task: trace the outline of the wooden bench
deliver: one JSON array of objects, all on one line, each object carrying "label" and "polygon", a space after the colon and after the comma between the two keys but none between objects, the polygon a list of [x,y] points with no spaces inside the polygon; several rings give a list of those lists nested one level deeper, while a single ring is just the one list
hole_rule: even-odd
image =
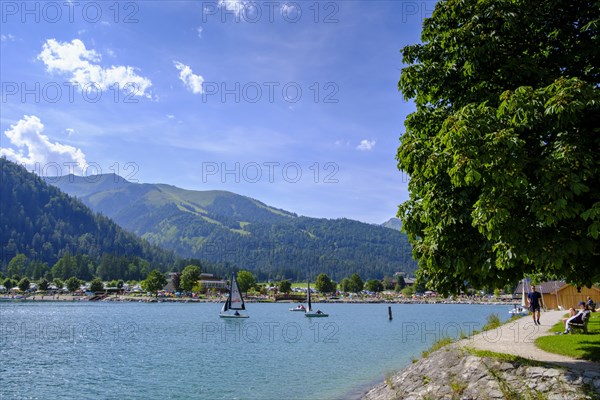
[{"label": "wooden bench", "polygon": [[591,311],[587,310],[583,312],[582,321],[583,322],[570,322],[569,325],[569,332],[573,332],[573,328],[582,329],[585,334],[589,333],[587,328],[588,322],[591,316]]}]

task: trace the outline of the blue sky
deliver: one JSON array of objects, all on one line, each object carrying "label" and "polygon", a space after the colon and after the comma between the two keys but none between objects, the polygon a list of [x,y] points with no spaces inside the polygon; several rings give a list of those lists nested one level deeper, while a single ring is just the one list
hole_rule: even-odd
[{"label": "blue sky", "polygon": [[216,1],[68,2],[1,2],[1,76],[0,153],[43,175],[73,172],[79,175],[117,172],[127,179],[143,183],[166,183],[193,190],[229,190],[302,215],[329,218],[345,217],[371,223],[382,223],[396,214],[398,204],[407,198],[407,177],[396,169],[395,155],[406,115],[414,110],[414,105],[404,100],[396,88],[402,66],[400,48],[419,41],[422,20],[433,11],[434,1],[264,1]]}]

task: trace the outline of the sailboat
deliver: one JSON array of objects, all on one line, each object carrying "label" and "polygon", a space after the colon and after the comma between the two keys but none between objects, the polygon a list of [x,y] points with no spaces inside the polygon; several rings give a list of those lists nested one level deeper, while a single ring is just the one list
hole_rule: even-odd
[{"label": "sailboat", "polygon": [[307,317],[328,317],[329,315],[319,310],[315,311],[312,310],[311,295],[310,284],[308,280],[307,285],[307,306],[306,311],[304,315]]},{"label": "sailboat", "polygon": [[[220,314],[220,318],[248,318],[249,316],[244,314],[240,314],[238,310],[245,310],[245,304],[241,293],[237,281],[235,273],[232,274],[231,286],[228,297],[221,310]],[[227,312],[230,310],[236,311],[232,314]]]},{"label": "sailboat", "polygon": [[525,285],[526,281],[523,278],[522,285],[522,293],[521,306],[517,307],[517,306],[511,310],[509,310],[509,313],[514,316],[524,315],[528,315],[529,314],[529,310],[526,306]]}]

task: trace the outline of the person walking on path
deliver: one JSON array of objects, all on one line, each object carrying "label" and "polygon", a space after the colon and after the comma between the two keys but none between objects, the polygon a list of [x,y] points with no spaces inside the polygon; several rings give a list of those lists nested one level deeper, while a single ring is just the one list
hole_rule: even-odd
[{"label": "person walking on path", "polygon": [[[528,295],[528,299],[529,307],[532,313],[534,324],[540,325],[541,298],[541,294],[537,291],[535,286],[531,286],[532,291]],[[536,310],[537,312],[537,318],[536,315]]]}]

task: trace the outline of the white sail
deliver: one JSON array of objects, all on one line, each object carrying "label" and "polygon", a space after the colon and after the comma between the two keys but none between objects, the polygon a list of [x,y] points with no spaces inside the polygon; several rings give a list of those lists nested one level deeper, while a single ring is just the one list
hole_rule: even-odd
[{"label": "white sail", "polygon": [[228,308],[234,310],[245,310],[245,306],[243,298],[239,288],[235,274],[232,274],[232,282],[228,300]]},{"label": "white sail", "polygon": [[526,302],[525,287],[525,279],[523,279],[522,284],[522,297],[521,306],[524,307],[526,306]]}]

